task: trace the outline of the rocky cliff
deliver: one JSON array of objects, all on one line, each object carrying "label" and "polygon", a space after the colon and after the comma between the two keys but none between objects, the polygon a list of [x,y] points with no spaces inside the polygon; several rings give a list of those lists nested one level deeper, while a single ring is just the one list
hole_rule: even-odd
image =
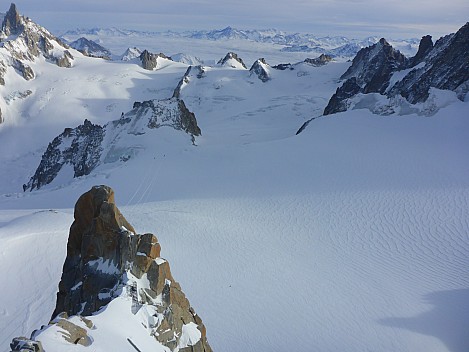
[{"label": "rocky cliff", "polygon": [[[113,318],[129,316],[131,321],[122,323],[144,331],[146,338],[145,343],[148,347],[148,335],[154,339],[154,346],[152,350],[160,351],[159,346],[164,345],[165,351],[184,352],[210,352],[211,348],[207,340],[205,327],[172,275],[168,261],[160,257],[161,247],[156,236],[149,233],[139,235],[121,213],[115,203],[113,190],[106,186],[95,186],[79,198],[74,208],[74,221],[70,228],[67,246],[67,253],[57,295],[57,301],[50,325],[34,332],[30,340],[34,340],[44,346],[45,350],[60,351],[61,346],[73,345],[92,346],[96,343],[98,349],[112,345],[112,329],[116,329],[113,321],[98,316],[107,314],[104,308],[116,300],[120,301],[119,309],[113,308]],[[129,351],[144,343],[130,335],[126,342]],[[23,337],[23,343],[35,344],[27,341]],[[102,341],[107,341],[107,345],[101,346]],[[100,324],[94,324],[97,318]]]},{"label": "rocky cliff", "polygon": [[[137,154],[142,147],[138,140],[139,136],[149,133],[156,129],[163,127],[169,127],[189,134],[193,144],[196,136],[201,134],[195,115],[189,111],[182,100],[175,98],[163,100],[153,100],[141,102],[135,102],[132,111],[122,115],[120,119],[112,121],[103,126],[93,124],[87,120],[81,125],[75,128],[67,128],[49,144],[42,157],[41,161],[34,174],[27,183],[22,186],[24,191],[38,189],[50,183],[62,172],[67,168],[71,168],[73,177],[78,177],[90,174],[98,165],[127,161]],[[126,136],[134,137],[137,141],[133,141]]]},{"label": "rocky cliff", "polygon": [[359,51],[353,61],[349,69],[339,78],[345,81],[331,98],[324,111],[324,115],[327,115],[347,110],[355,105],[364,106],[363,101],[358,95],[365,95],[371,93],[378,93],[391,101],[385,106],[368,106],[372,111],[385,114],[394,113],[395,109],[391,104],[414,104],[427,102],[432,88],[455,91],[460,100],[464,100],[469,88],[469,22],[456,33],[440,38],[434,46],[430,36],[424,36],[421,40],[417,54],[411,58],[407,58],[383,39],[378,43]]},{"label": "rocky cliff", "polygon": [[318,67],[323,66],[332,61],[334,61],[333,60],[332,56],[323,54],[322,53],[319,57],[315,58],[308,58],[304,60],[304,62],[313,66]]},{"label": "rocky cliff", "polygon": [[142,67],[147,70],[154,70],[160,68],[161,64],[161,60],[171,60],[171,59],[162,53],[156,54],[150,53],[149,51],[145,50],[140,54],[140,58],[142,65]]},{"label": "rocky cliff", "polygon": [[251,76],[254,75],[258,77],[261,81],[265,83],[271,79],[271,76],[269,71],[270,69],[270,65],[268,65],[264,58],[260,58],[254,62],[249,71]]}]

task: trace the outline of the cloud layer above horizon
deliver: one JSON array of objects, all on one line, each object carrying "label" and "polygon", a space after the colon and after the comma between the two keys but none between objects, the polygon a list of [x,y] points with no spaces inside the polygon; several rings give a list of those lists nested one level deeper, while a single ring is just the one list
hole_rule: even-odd
[{"label": "cloud layer above horizon", "polygon": [[[22,0],[15,2],[20,13],[30,17],[40,24],[52,30],[61,30],[78,28],[111,27],[153,31],[172,30],[212,29],[230,26],[243,29],[255,29],[273,28],[293,32],[306,32],[321,35],[342,35],[350,37],[364,37],[370,35],[392,37],[416,37],[426,34],[440,36],[455,31],[469,20],[469,4],[467,0],[428,1],[420,0],[295,0],[278,2],[259,0],[254,2],[245,0],[225,0],[221,1],[205,0],[177,0],[158,2],[143,0],[136,2],[118,0],[82,1],[63,0],[59,2],[48,0]],[[9,8],[4,8],[0,12],[6,12]]]}]

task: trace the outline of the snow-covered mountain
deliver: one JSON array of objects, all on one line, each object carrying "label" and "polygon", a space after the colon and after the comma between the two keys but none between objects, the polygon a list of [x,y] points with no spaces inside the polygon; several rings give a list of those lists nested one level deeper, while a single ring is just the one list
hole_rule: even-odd
[{"label": "snow-covered mountain", "polygon": [[[73,64],[74,57],[70,52],[67,46],[41,26],[39,26],[29,19],[19,14],[15,5],[11,4],[10,8],[3,18],[0,35],[1,46],[0,49],[0,85],[4,85],[8,84],[9,76],[16,72],[24,79],[28,81],[36,78],[36,73],[32,67],[35,61],[42,59],[61,67],[70,68]],[[4,97],[0,97],[0,123],[5,120],[5,111],[9,100]],[[24,91],[17,91],[15,95],[18,98],[23,99],[31,94],[29,90]]]},{"label": "snow-covered mountain", "polygon": [[[460,352],[469,345],[466,328],[468,324],[469,184],[467,99],[457,100],[458,92],[440,87],[432,104],[437,107],[427,119],[412,109],[403,116],[383,118],[370,110],[368,98],[388,97],[379,93],[361,93],[365,100],[348,110],[323,117],[323,112],[346,74],[370,89],[382,91],[382,83],[399,84],[410,67],[424,79],[455,82],[453,75],[467,61],[467,51],[456,49],[464,36],[451,35],[434,44],[427,39],[409,56],[391,39],[367,49],[354,63],[313,52],[304,53],[281,51],[281,45],[246,39],[189,39],[170,33],[163,35],[98,30],[89,38],[119,54],[130,47],[129,60],[104,60],[86,56],[51,39],[59,53],[68,50],[73,57],[70,69],[60,67],[42,51],[30,60],[19,59],[35,73],[29,81],[6,60],[5,85],[0,86],[4,121],[0,126],[0,275],[4,280],[0,302],[0,345],[5,351],[16,336],[14,350],[21,344],[42,344],[45,351],[198,350],[204,343],[205,330],[194,311],[201,315],[210,346],[216,351],[397,351]],[[72,205],[91,189],[107,189],[106,184],[116,192],[106,211],[118,205],[123,218],[87,204],[77,213]],[[204,61],[193,66],[156,53],[181,53]],[[184,296],[167,272],[168,262],[158,254],[158,244],[171,262],[170,272],[184,290]],[[91,235],[90,223],[80,220],[93,218],[91,227],[104,229],[105,238]],[[328,48],[348,45],[346,40],[329,37]],[[148,264],[164,275],[149,270],[138,279],[135,270]],[[107,46],[106,38],[119,35],[119,46]],[[227,65],[215,63],[228,52]],[[13,43],[23,35],[9,35],[5,38]],[[298,128],[310,119],[309,125],[296,135]],[[9,28],[20,17],[9,16]],[[14,57],[3,46],[4,57]],[[128,238],[143,245],[128,245]]]},{"label": "snow-covered mountain", "polygon": [[[368,106],[373,111],[386,115],[394,113],[406,114],[420,110],[424,114],[433,114],[439,107],[439,103],[434,101],[439,94],[437,90],[455,91],[454,97],[464,101],[469,88],[469,22],[457,32],[440,39],[433,45],[430,35],[422,38],[418,51],[414,57],[408,58],[395,49],[383,38],[376,44],[361,50],[354,59],[351,66],[340,78],[345,81],[336,92],[325,109],[325,115],[347,110],[354,107],[363,108]],[[378,96],[370,96],[376,93],[388,99],[382,99]],[[415,104],[424,104],[419,107]]]},{"label": "snow-covered mountain", "polygon": [[111,58],[111,52],[107,49],[95,42],[86,38],[82,37],[68,44],[71,45],[70,46],[86,55],[94,57],[109,59]]},{"label": "snow-covered mountain", "polygon": [[[156,100],[134,103],[134,108],[126,114],[122,114],[121,118],[110,122],[103,126],[93,124],[86,119],[82,125],[72,129],[68,128],[51,142],[42,157],[41,162],[32,178],[23,187],[24,191],[38,189],[50,183],[61,174],[76,177],[88,175],[99,165],[125,162],[137,156],[139,151],[144,148],[142,135],[149,133],[153,129],[164,127],[170,127],[190,134],[193,144],[195,139],[201,132],[194,115],[186,107],[183,101],[178,99],[170,99],[166,100]],[[64,168],[71,168],[70,172]]]}]

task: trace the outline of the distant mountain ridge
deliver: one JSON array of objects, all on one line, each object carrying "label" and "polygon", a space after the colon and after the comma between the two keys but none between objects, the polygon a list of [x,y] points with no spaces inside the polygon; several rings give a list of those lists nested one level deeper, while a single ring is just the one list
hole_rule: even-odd
[{"label": "distant mountain ridge", "polygon": [[[290,33],[275,29],[259,29],[247,30],[237,29],[230,26],[222,29],[206,30],[197,30],[178,32],[169,30],[161,32],[139,31],[135,30],[110,28],[74,29],[61,34],[61,37],[66,38],[69,36],[84,36],[88,35],[99,36],[141,36],[146,37],[159,36],[196,39],[201,40],[221,41],[226,40],[243,40],[264,43],[276,44],[286,46],[281,50],[293,52],[302,52],[321,51],[328,55],[346,57],[353,57],[360,49],[376,43],[379,39],[378,37],[369,37],[361,39],[355,39],[342,36],[319,36],[308,33]],[[415,38],[403,39],[394,40],[404,46],[412,47],[417,45],[419,40]]]}]

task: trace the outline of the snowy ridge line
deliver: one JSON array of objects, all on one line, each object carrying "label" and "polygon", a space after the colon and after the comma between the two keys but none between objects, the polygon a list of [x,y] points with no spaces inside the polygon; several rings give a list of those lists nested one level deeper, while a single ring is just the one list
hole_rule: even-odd
[{"label": "snowy ridge line", "polygon": [[[362,39],[350,38],[343,36],[319,36],[308,33],[291,33],[275,29],[261,30],[263,29],[245,30],[228,27],[218,30],[198,30],[178,32],[169,30],[156,32],[141,31],[129,29],[105,28],[82,29],[71,30],[61,33],[60,36],[64,37],[82,35],[111,36],[144,36],[148,37],[165,36],[176,38],[206,39],[215,41],[231,39],[246,40],[257,42],[270,43],[285,45],[306,45],[330,47],[338,47],[352,43],[368,46],[377,42],[380,38],[371,36]],[[404,42],[408,44],[418,44],[419,38],[411,38],[409,39],[394,39],[393,42]]]}]

